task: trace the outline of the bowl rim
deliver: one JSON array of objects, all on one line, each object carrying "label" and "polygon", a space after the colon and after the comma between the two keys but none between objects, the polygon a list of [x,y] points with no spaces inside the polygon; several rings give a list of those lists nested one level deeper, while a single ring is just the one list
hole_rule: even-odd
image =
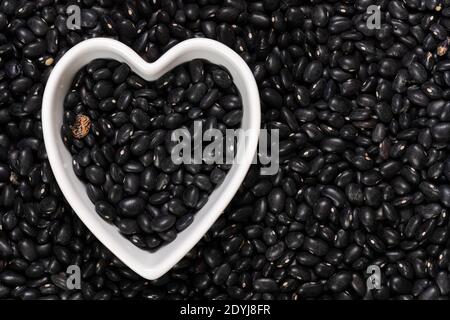
[{"label": "bowl rim", "polygon": [[[49,162],[56,180],[65,198],[77,215],[93,234],[115,255],[125,264],[138,274],[147,279],[156,279],[168,271],[192,249],[218,218],[238,190],[255,156],[259,137],[261,112],[258,87],[250,69],[242,58],[230,48],[217,41],[204,38],[195,38],[182,41],[170,49],[154,62],[148,63],[129,47],[121,42],[107,38],[93,38],[81,42],[67,51],[55,65],[47,81],[42,102],[42,129]],[[188,227],[177,235],[175,240],[152,253],[138,248],[119,233],[116,227],[102,220],[95,211],[94,206],[89,200],[85,191],[80,189],[81,182],[74,174],[71,163],[72,156],[63,144],[60,132],[62,121],[63,100],[77,71],[91,61],[98,58],[113,59],[127,63],[134,72],[148,81],[155,80],[178,65],[194,59],[204,59],[223,66],[229,71],[241,96],[243,107],[242,127],[251,133],[243,143],[238,143],[236,159],[238,163],[233,164],[222,184],[213,191],[204,207],[195,214],[194,222]],[[116,236],[111,232],[111,228],[115,229]],[[144,256],[136,250],[144,252]]]}]

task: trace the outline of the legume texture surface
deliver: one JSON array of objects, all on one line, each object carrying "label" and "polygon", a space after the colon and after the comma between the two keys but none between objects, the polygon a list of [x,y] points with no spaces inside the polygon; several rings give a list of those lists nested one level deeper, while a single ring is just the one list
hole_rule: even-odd
[{"label": "legume texture surface", "polygon": [[[263,0],[259,1],[217,0],[182,1],[176,0],[135,1],[93,0],[62,3],[51,0],[0,0],[0,297],[18,299],[427,299],[449,298],[449,251],[450,163],[448,144],[450,137],[450,55],[447,51],[450,26],[450,9],[448,0],[335,1]],[[153,61],[175,44],[187,38],[202,37],[216,39],[237,51],[252,69],[260,90],[263,128],[279,129],[281,166],[274,176],[261,176],[258,164],[251,168],[238,194],[208,233],[172,270],[158,280],[148,281],[137,276],[95,239],[65,202],[50,169],[42,138],[40,111],[44,86],[54,64],[69,48],[85,39],[100,36],[115,38],[130,46],[148,61]],[[73,264],[80,266],[82,274],[81,290],[68,290],[65,286],[66,268]],[[81,8],[80,29],[67,29],[66,6],[75,3]],[[380,290],[368,290],[366,268],[379,265],[382,274]],[[380,25],[367,23],[367,7],[374,4],[379,8]]]},{"label": "legume texture surface", "polygon": [[[221,184],[232,164],[226,164],[226,152],[230,149],[230,160],[234,154],[236,143],[226,138],[227,130],[238,129],[242,116],[242,103],[239,93],[227,71],[220,67],[199,60],[195,60],[177,67],[163,76],[157,82],[148,82],[132,72],[128,66],[112,60],[95,60],[77,73],[64,102],[64,118],[61,130],[64,143],[71,153],[74,173],[85,183],[87,195],[95,206],[96,212],[106,221],[115,225],[119,232],[139,248],[153,251],[172,241],[193,222],[195,215],[207,202],[212,191]],[[213,132],[220,133],[213,140],[223,146],[212,149],[196,143],[196,138]],[[178,164],[176,156],[188,159]],[[183,138],[176,139],[180,131],[184,131]],[[201,157],[195,157],[199,150],[204,158],[204,164]],[[186,146],[181,152],[179,146]]]}]

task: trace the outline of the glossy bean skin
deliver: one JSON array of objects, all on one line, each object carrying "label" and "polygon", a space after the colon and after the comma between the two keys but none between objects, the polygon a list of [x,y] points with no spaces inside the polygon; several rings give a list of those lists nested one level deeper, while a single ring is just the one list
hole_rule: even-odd
[{"label": "glossy bean skin", "polygon": [[[171,135],[173,130],[193,125],[193,120],[208,127],[220,125],[226,128],[238,127],[242,117],[241,102],[231,77],[226,70],[200,60],[195,60],[176,68],[153,83],[147,82],[133,73],[127,65],[113,61],[95,60],[78,73],[72,89],[65,100],[66,113],[73,113],[73,108],[84,96],[95,97],[99,100],[98,109],[92,108],[95,104],[77,105],[76,114],[90,114],[92,118],[82,138],[74,135],[70,117],[65,118],[68,122],[63,124],[63,137],[74,158],[74,170],[81,179],[89,183],[88,194],[95,204],[96,212],[105,220],[116,225],[120,232],[138,247],[153,251],[175,239],[177,233],[185,229],[192,223],[196,212],[206,203],[208,196],[226,175],[227,167],[223,170],[213,165],[200,165],[197,170],[174,163],[167,151],[171,144]],[[191,104],[200,104],[202,109],[208,110],[217,101],[229,111],[219,119],[204,113],[208,118],[190,118]],[[32,162],[32,154],[29,148],[18,154],[22,176],[29,172]],[[2,180],[8,179],[8,168],[1,168]],[[79,87],[75,84],[82,80],[90,85]],[[159,37],[163,37],[165,26],[161,25]],[[162,120],[159,125],[152,122],[157,118]],[[118,114],[122,116],[119,122],[114,119]],[[153,156],[149,162],[146,155]],[[188,177],[193,172],[192,182]],[[95,143],[91,138],[96,134]]]},{"label": "glossy bean skin", "polygon": [[[445,1],[389,1],[380,4],[381,28],[373,30],[367,25],[367,1],[346,2],[250,1],[111,1],[81,1],[81,29],[68,30],[66,8],[53,1],[5,1],[0,2],[0,299],[326,299],[448,299],[448,212],[450,205],[448,147],[450,133],[448,104],[450,77],[448,38],[450,11]],[[84,39],[98,36],[114,37],[128,45],[150,63],[178,42],[191,37],[208,37],[225,43],[247,62],[257,81],[261,98],[262,128],[280,129],[281,166],[275,175],[265,176],[252,167],[238,193],[209,232],[172,270],[158,280],[146,281],[124,266],[85,228],[62,197],[46,157],[39,114],[45,82],[53,66],[68,49]],[[101,217],[117,226],[137,246],[153,250],[192,223],[196,211],[203,202],[205,189],[220,179],[220,174],[190,168],[180,177],[180,169],[163,162],[166,130],[178,126],[182,120],[214,117],[231,125],[239,115],[236,91],[221,96],[219,90],[229,90],[229,80],[222,72],[211,73],[206,62],[195,61],[173,76],[163,77],[152,91],[122,63],[92,62],[83,75],[74,79],[74,92],[68,94],[64,117],[69,124],[81,110],[90,109],[88,116],[96,123],[83,143],[66,140],[72,152],[81,151],[72,168],[81,178],[88,167],[115,163],[102,171],[111,178],[102,179],[99,168],[90,168],[87,192]],[[67,266],[74,264],[81,266],[82,288],[73,292],[66,289]],[[380,290],[367,290],[367,266],[380,265],[382,277]],[[120,209],[119,202],[130,197],[145,198],[144,212]],[[121,145],[116,155],[107,146],[92,153],[83,151],[97,143],[98,135]],[[155,232],[149,223],[161,214],[163,218],[158,231],[175,215],[178,221],[167,230]],[[176,194],[185,207],[167,197],[167,192]],[[166,103],[158,97],[171,85]],[[149,140],[141,131],[154,131]],[[140,175],[138,192],[134,177]],[[154,165],[159,170],[149,171],[146,167]],[[101,112],[116,113],[102,118]]]}]

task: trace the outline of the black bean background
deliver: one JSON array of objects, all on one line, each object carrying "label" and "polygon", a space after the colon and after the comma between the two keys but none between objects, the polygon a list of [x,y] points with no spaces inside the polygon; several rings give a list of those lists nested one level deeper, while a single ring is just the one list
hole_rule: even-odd
[{"label": "black bean background", "polygon": [[[450,205],[449,114],[450,54],[447,50],[450,25],[450,5],[447,0],[336,1],[268,0],[255,1],[215,0],[184,1],[174,0],[148,1],[79,1],[83,18],[81,29],[69,30],[66,25],[66,5],[50,0],[24,1],[1,0],[0,8],[0,298],[25,299],[334,299],[448,299],[450,260],[448,209]],[[85,39],[100,36],[115,38],[130,46],[148,61],[153,61],[178,42],[191,37],[205,37],[219,40],[239,53],[252,69],[260,90],[263,128],[280,129],[281,167],[275,176],[260,176],[258,165],[251,168],[236,197],[207,234],[173,269],[159,279],[150,281],[141,278],[129,269],[94,238],[65,202],[52,174],[44,148],[40,118],[40,107],[45,83],[54,63],[72,46]],[[67,290],[65,269],[72,264],[80,265],[82,275],[82,290]],[[382,289],[367,291],[366,268],[371,265],[381,266]],[[375,3],[381,10],[380,30],[371,30],[366,23],[366,7]],[[217,98],[213,95],[198,103],[200,110],[209,108],[222,117],[232,106],[224,110],[214,107]],[[94,180],[87,190],[90,198],[107,203]],[[123,125],[129,117],[125,112],[118,112],[109,125]],[[130,87],[139,90],[143,83],[135,76],[126,81]],[[95,96],[87,95],[84,102],[92,108],[100,108]],[[137,227],[123,218],[120,226],[128,233]],[[116,169],[110,178],[120,180],[129,173]],[[108,201],[119,201],[122,190],[107,195]],[[126,157],[105,152],[122,166]],[[96,70],[95,78],[103,82],[108,71]],[[228,80],[219,74],[214,78],[223,86],[228,86]],[[86,155],[80,162],[84,167],[95,165]],[[125,110],[131,101],[124,96],[118,104]],[[181,88],[189,81],[181,77],[175,80]],[[142,120],[140,131],[148,128],[150,119]],[[147,240],[148,245],[159,246],[159,238]],[[194,203],[197,195],[191,192],[185,199]],[[112,81],[120,82],[124,74],[113,75]],[[110,92],[109,83],[98,94],[103,95]],[[151,136],[152,143],[158,144],[160,134]],[[99,129],[108,129],[108,122],[102,122]],[[154,160],[144,156],[143,161],[149,164]],[[133,241],[138,245],[142,239],[134,236]],[[128,171],[141,170],[132,164]],[[146,98],[153,92],[141,92]],[[100,107],[108,110],[109,102]],[[202,111],[193,110],[192,117]]]}]

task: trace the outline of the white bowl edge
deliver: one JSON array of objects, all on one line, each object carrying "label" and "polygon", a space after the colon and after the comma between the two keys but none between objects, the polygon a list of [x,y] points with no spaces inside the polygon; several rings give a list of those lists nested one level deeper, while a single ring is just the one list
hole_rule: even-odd
[{"label": "white bowl edge", "polygon": [[[261,114],[258,89],[254,78],[248,66],[237,53],[219,42],[210,39],[198,38],[186,40],[176,45],[153,63],[147,63],[133,50],[121,42],[106,38],[93,38],[82,42],[73,47],[57,62],[48,79],[43,98],[42,121],[44,140],[50,164],[58,184],[66,199],[79,217],[95,236],[121,260],[139,275],[148,279],[156,279],[171,269],[178,261],[184,257],[209,229],[231,200],[242,182],[253,160],[258,144]],[[62,123],[64,98],[77,71],[91,61],[98,58],[111,59],[127,63],[133,71],[148,81],[155,80],[178,65],[194,59],[204,59],[214,64],[221,65],[229,71],[237,88],[241,95],[243,107],[242,129],[252,132],[245,144],[239,143],[235,162],[220,186],[213,191],[204,207],[196,213],[193,223],[177,236],[175,240],[152,253],[138,248],[120,234],[116,227],[106,222],[95,212],[95,208],[87,196],[84,184],[74,174],[72,166],[72,157],[62,142],[60,131]]]}]

